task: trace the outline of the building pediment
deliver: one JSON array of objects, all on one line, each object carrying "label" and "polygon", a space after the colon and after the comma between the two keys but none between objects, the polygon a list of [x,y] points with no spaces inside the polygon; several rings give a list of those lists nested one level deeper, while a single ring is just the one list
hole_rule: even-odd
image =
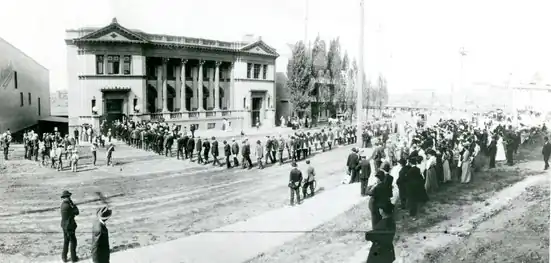
[{"label": "building pediment", "polygon": [[134,42],[145,43],[149,41],[138,33],[136,33],[120,25],[115,18],[114,18],[111,24],[105,27],[101,28],[82,37],[76,40],[81,41],[111,41],[130,42]]},{"label": "building pediment", "polygon": [[261,40],[259,40],[255,42],[245,46],[240,50],[245,52],[263,55],[274,56],[279,56],[279,55],[275,50],[275,49],[269,46]]}]

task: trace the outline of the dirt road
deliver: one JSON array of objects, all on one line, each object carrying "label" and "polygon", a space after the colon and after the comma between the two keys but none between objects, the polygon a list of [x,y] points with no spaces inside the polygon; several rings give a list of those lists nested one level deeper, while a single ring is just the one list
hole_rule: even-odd
[{"label": "dirt road", "polygon": [[[17,255],[47,260],[59,258],[62,242],[59,211],[60,193],[65,189],[72,191],[74,201],[79,204],[81,213],[77,218],[78,255],[84,258],[89,254],[91,234],[90,230],[94,217],[94,211],[101,205],[94,194],[98,190],[111,199],[114,214],[109,223],[112,250],[116,251],[163,242],[233,223],[288,204],[288,190],[287,185],[289,164],[281,166],[277,164],[262,170],[242,170],[238,168],[228,170],[224,167],[205,166],[160,156],[124,146],[118,146],[116,154],[127,157],[117,159],[122,164],[114,167],[102,167],[74,174],[69,172],[55,172],[49,169],[37,167],[28,161],[13,161],[11,171],[18,167],[20,173],[11,173],[0,178],[0,185],[3,193],[0,202],[0,244],[0,254]],[[318,171],[318,184],[320,188],[329,189],[340,186],[344,170],[345,159],[352,146],[344,146],[325,153],[317,153],[311,160]],[[304,167],[304,163],[300,162],[298,167]]]}]

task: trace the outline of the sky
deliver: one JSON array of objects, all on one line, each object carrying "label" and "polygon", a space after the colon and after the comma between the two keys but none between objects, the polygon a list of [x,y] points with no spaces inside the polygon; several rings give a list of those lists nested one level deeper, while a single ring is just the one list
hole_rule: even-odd
[{"label": "sky", "polygon": [[[547,25],[551,25],[551,20],[546,12],[551,9],[551,0],[464,0],[460,1],[442,0],[365,0],[365,34],[364,57],[366,73],[372,81],[380,74],[386,76],[390,93],[401,93],[411,90],[434,90],[442,92],[449,90],[451,86],[468,86],[474,83],[505,83],[510,76],[512,82],[529,82],[537,71],[547,83],[551,83],[551,39]],[[327,41],[339,36],[343,51],[347,50],[351,58],[359,54],[360,10],[359,0],[311,0],[307,5],[305,0],[94,0],[1,0],[0,19],[0,36],[32,57],[50,70],[51,91],[67,89],[65,29],[89,26],[105,27],[114,16],[122,26],[147,32],[226,40],[240,40],[244,34],[254,34],[261,37],[265,42],[277,49],[281,56],[277,61],[277,70],[285,72],[290,51],[287,44],[303,40],[313,41],[318,34]],[[462,46],[468,52],[462,61],[458,52]],[[308,19],[307,28],[304,21],[307,13]]]}]

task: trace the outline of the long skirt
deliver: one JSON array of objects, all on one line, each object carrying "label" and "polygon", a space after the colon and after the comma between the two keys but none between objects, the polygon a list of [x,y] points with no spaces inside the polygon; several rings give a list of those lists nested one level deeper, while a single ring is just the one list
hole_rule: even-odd
[{"label": "long skirt", "polygon": [[435,166],[433,166],[435,165],[431,166],[426,170],[425,187],[425,188],[427,192],[428,193],[436,191],[438,187],[438,179]]},{"label": "long skirt", "polygon": [[451,174],[450,165],[448,160],[444,160],[443,167],[443,176],[444,174],[443,182],[448,182],[452,180]]},{"label": "long skirt", "polygon": [[462,171],[460,183],[470,183],[472,175],[471,161],[467,161],[462,163]]}]

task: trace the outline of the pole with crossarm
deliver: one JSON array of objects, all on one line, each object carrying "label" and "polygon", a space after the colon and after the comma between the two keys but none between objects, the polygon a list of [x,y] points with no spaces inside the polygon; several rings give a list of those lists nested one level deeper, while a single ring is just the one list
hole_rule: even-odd
[{"label": "pole with crossarm", "polygon": [[[358,138],[361,138],[362,128],[362,122],[364,121],[363,112],[363,90],[365,72],[364,71],[364,10],[364,0],[360,0],[360,22],[359,43],[358,66],[358,72],[356,84],[357,94],[356,108],[357,122],[357,126]],[[362,140],[358,140],[359,142]]]}]

